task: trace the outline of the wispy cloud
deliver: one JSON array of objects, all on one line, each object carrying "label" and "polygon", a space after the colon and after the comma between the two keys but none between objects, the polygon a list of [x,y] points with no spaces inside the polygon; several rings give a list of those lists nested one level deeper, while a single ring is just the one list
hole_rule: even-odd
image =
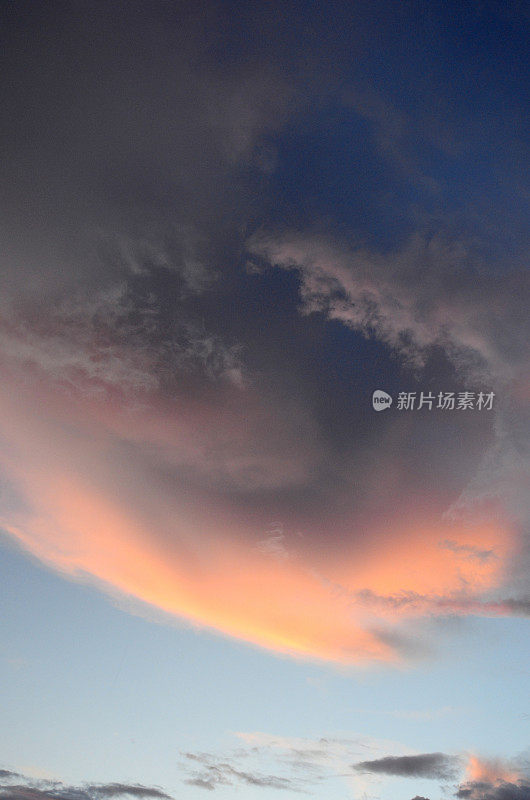
[{"label": "wispy cloud", "polygon": [[[493,272],[481,267],[480,257],[470,242],[440,235],[414,234],[402,249],[389,253],[348,245],[308,233],[304,234],[256,234],[248,243],[250,253],[275,266],[299,271],[302,310],[307,313],[318,311],[388,343],[417,364],[424,360],[427,348],[435,343],[444,346],[463,369],[482,371],[494,378],[521,378],[527,359],[524,343],[528,322],[524,313],[524,296],[528,278],[522,270],[506,271],[500,284]],[[498,317],[504,321],[500,331]]]},{"label": "wispy cloud", "polygon": [[186,783],[209,790],[225,785],[249,784],[298,792],[322,794],[324,782],[337,779],[343,782],[356,794],[368,792],[383,781],[387,783],[397,779],[437,781],[444,795],[451,793],[457,798],[473,800],[528,800],[528,779],[524,763],[520,760],[485,759],[469,753],[414,753],[399,743],[359,736],[327,736],[316,739],[285,737],[258,732],[237,733],[242,745],[219,754],[182,752],[183,760],[181,764]]},{"label": "wispy cloud", "polygon": [[329,781],[339,780],[354,788],[360,789],[366,786],[365,777],[352,768],[352,760],[367,753],[375,753],[403,749],[399,744],[363,736],[327,736],[316,739],[277,736],[259,732],[236,733],[241,745],[218,755],[207,753],[183,753],[182,770],[190,775],[185,781],[212,791],[218,785],[244,783],[312,794],[323,791],[323,784]]},{"label": "wispy cloud", "polygon": [[192,769],[190,777],[185,779],[184,783],[212,791],[219,785],[232,786],[240,784],[279,790],[287,790],[297,792],[303,792],[300,782],[287,777],[270,774],[264,774],[257,771],[247,771],[236,768],[232,759],[217,759],[213,756],[206,754],[183,753],[184,758],[192,762],[200,764],[200,768],[196,770]]},{"label": "wispy cloud", "polygon": [[[527,800],[530,796],[530,780],[524,759],[486,759],[471,754],[413,753],[399,743],[359,735],[325,736],[315,739],[278,736],[259,732],[236,733],[239,744],[219,754],[208,752],[181,752],[179,767],[183,784],[210,791],[230,787],[235,788],[244,786],[321,796],[328,781],[340,780],[355,795],[369,793],[379,784],[397,779],[438,781],[445,797],[449,793],[459,800]],[[102,800],[106,798],[133,797],[139,800],[171,800],[171,796],[159,786],[123,782],[68,784],[58,780],[30,778],[12,770],[2,769],[0,773],[0,799],[5,800]],[[425,800],[418,795],[414,800]],[[358,759],[362,755],[371,757]]]}]

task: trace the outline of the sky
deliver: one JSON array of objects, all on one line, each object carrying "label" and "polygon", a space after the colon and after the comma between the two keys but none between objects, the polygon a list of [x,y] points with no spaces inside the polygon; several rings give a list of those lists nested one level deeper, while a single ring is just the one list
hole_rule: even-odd
[{"label": "sky", "polygon": [[0,3],[2,137],[0,319],[0,800],[67,800],[315,797],[336,800],[530,800],[529,520],[528,180],[529,6],[515,0],[326,2],[25,2]]}]

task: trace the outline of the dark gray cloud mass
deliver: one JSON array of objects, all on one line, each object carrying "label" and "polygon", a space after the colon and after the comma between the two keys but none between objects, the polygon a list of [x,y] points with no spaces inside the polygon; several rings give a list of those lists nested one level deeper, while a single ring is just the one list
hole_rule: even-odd
[{"label": "dark gray cloud mass", "polygon": [[[352,614],[365,617],[367,600],[385,620],[421,613],[521,614],[527,612],[528,548],[523,541],[529,516],[525,466],[528,459],[527,383],[528,301],[525,150],[520,108],[525,108],[521,28],[492,5],[484,15],[497,32],[482,73],[483,52],[452,51],[462,29],[483,29],[485,18],[471,3],[447,14],[436,2],[417,13],[413,5],[384,2],[312,4],[273,2],[143,2],[37,4],[23,0],[1,5],[3,161],[0,165],[3,263],[0,278],[0,360],[12,382],[5,381],[6,404],[31,383],[49,398],[37,408],[45,441],[57,438],[48,426],[79,404],[79,422],[64,447],[69,449],[88,418],[108,440],[104,464],[84,463],[87,448],[72,458],[74,479],[122,511],[129,524],[145,524],[147,539],[170,567],[191,575],[190,550],[214,552],[205,530],[235,556],[220,576],[234,591],[215,591],[227,608],[203,594],[213,582],[191,581],[186,602],[167,591],[170,612],[243,638],[253,636],[274,649],[280,640],[332,660],[413,658],[425,652],[391,622],[349,636]],[[399,543],[402,570],[385,590],[371,575],[359,574],[323,615],[338,620],[336,634],[325,623],[309,643],[294,604],[311,605],[291,574],[281,585],[288,589],[269,620],[259,618],[261,604],[241,603],[242,558],[268,559],[271,574],[298,561],[312,578],[306,594],[329,597],[345,557],[360,565],[368,541],[383,561]],[[30,486],[17,471],[17,458],[36,477],[27,450],[37,415],[25,390],[28,409],[2,412],[2,454],[15,453],[0,475],[22,508],[8,511],[5,528],[16,538],[29,522],[19,517],[49,489]],[[496,391],[492,413],[428,411],[371,413],[371,393],[375,390],[418,392]],[[496,533],[463,542],[447,522],[451,515],[489,521],[499,512]],[[104,547],[91,566],[74,560],[86,574],[121,588]],[[422,27],[440,32],[435,47],[429,35],[414,57],[406,43]],[[271,520],[282,520],[282,547],[262,546]],[[434,579],[415,586],[407,559],[418,561],[425,542],[430,549],[417,573]],[[174,523],[186,502],[190,521],[210,511],[217,525]],[[44,460],[49,476],[65,462],[56,442]],[[47,562],[62,568],[55,547],[46,541]],[[141,581],[123,591],[146,602]],[[35,531],[25,531],[25,546],[37,551]],[[69,529],[62,537],[75,549],[75,535]],[[406,540],[422,529],[421,545]]]},{"label": "dark gray cloud mass", "polygon": [[394,756],[368,761],[360,762],[354,765],[355,769],[361,772],[368,772],[393,776],[425,778],[444,780],[450,780],[458,774],[460,763],[459,758],[441,753],[432,753],[408,756]]},{"label": "dark gray cloud mass", "polygon": [[95,784],[87,787],[87,791],[103,798],[115,797],[117,796],[126,795],[141,798],[167,798],[168,796],[161,789],[153,787],[149,787],[138,784],[111,783],[109,784]]},{"label": "dark gray cloud mass", "polygon": [[521,780],[516,782],[501,781],[494,783],[479,781],[474,781],[462,784],[454,795],[461,800],[530,800],[530,782],[526,780]]},{"label": "dark gray cloud mass", "polygon": [[[247,786],[313,795],[321,793],[326,780],[338,778],[397,778],[438,780],[445,797],[450,790],[457,800],[530,800],[530,785],[525,757],[506,762],[501,760],[485,761],[472,757],[473,767],[482,777],[471,780],[462,779],[470,765],[467,755],[450,755],[439,752],[413,755],[390,756],[358,762],[348,767],[347,762],[353,753],[374,748],[375,740],[356,738],[291,739],[260,734],[241,734],[243,744],[221,755],[205,752],[182,752],[179,766],[183,783],[208,791],[229,787],[235,788]],[[171,800],[171,796],[159,787],[127,782],[90,783],[74,786],[55,780],[33,779],[16,772],[5,769],[0,771],[0,800],[100,800],[117,797],[132,797],[156,800]],[[417,794],[412,800],[430,800]],[[261,769],[266,762],[269,770]]]},{"label": "dark gray cloud mass", "polygon": [[140,784],[111,783],[107,784],[87,784],[80,786],[69,786],[56,781],[32,780],[17,773],[4,771],[0,778],[24,778],[24,783],[12,783],[0,786],[0,797],[4,800],[97,800],[97,798],[131,797],[142,798],[158,798],[158,800],[169,800],[169,796],[158,787],[145,786]]}]

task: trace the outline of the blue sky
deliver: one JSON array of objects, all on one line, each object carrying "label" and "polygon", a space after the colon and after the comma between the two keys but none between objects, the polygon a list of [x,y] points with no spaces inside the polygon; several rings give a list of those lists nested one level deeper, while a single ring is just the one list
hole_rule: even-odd
[{"label": "blue sky", "polygon": [[[1,672],[4,723],[1,741],[5,765],[32,777],[61,779],[77,786],[87,780],[104,783],[116,780],[162,786],[179,797],[200,797],[200,790],[183,785],[182,752],[213,752],[222,758],[240,745],[236,734],[258,731],[285,738],[319,740],[322,736],[353,739],[360,737],[392,741],[418,752],[477,752],[509,759],[520,752],[528,734],[529,715],[523,700],[528,682],[526,627],[524,621],[472,620],[463,627],[453,621],[440,636],[435,655],[412,669],[340,669],[285,659],[182,625],[168,625],[131,613],[89,587],[67,581],[48,572],[3,541],[2,552],[2,647]],[[417,782],[399,781],[372,789],[383,797],[418,790]],[[348,786],[345,777],[329,778],[329,796],[342,797]],[[244,789],[245,796],[275,796],[276,792],[261,788]],[[233,788],[217,791],[231,797]]]}]

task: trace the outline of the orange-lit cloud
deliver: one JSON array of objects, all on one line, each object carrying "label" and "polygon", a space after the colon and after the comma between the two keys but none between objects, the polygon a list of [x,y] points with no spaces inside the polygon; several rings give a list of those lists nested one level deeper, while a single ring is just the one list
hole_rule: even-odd
[{"label": "orange-lit cloud", "polygon": [[[311,467],[312,447],[299,448],[293,458],[269,445],[291,435],[281,424],[264,439],[264,456],[247,440],[266,413],[249,391],[250,421],[243,425],[234,412],[174,403],[173,417],[148,386],[142,402],[134,406],[113,398],[75,391],[27,366],[21,371],[6,362],[6,379],[0,392],[2,451],[0,468],[20,501],[3,512],[3,528],[39,559],[74,578],[93,578],[104,588],[141,601],[179,618],[281,653],[348,664],[369,661],[395,661],[400,654],[380,629],[426,613],[502,613],[503,609],[484,606],[482,598],[502,583],[504,566],[514,547],[512,533],[501,517],[465,523],[435,521],[411,502],[407,515],[384,527],[366,518],[360,535],[352,519],[349,537],[323,549],[303,538],[288,540],[280,557],[276,549],[264,547],[261,514],[214,489],[219,472],[227,475],[239,492],[245,485],[245,474],[253,472],[261,490],[300,481]],[[222,436],[230,445],[220,449]]]},{"label": "orange-lit cloud", "polygon": [[501,759],[487,759],[481,758],[475,755],[470,755],[466,770],[467,781],[480,783],[495,784],[500,782],[511,783],[515,783],[522,778],[522,772],[513,765]]}]

